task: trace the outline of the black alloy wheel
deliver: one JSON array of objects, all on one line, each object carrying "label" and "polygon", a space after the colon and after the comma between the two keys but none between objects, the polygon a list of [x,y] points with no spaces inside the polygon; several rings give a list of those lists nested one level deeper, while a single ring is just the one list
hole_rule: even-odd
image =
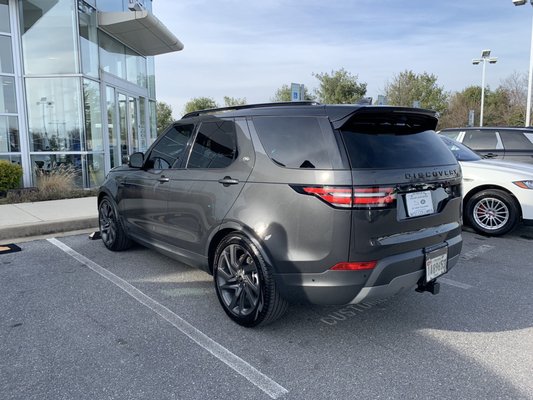
[{"label": "black alloy wheel", "polygon": [[272,322],[280,317],[286,311],[288,304],[280,295],[271,272],[271,267],[267,265],[257,248],[251,241],[241,234],[232,234],[225,237],[218,246],[215,254],[213,270],[214,280],[217,295],[222,306],[227,315],[240,325],[251,327]]},{"label": "black alloy wheel", "polygon": [[106,196],[100,203],[98,209],[99,223],[100,235],[105,246],[112,251],[119,251],[127,249],[131,245],[131,241],[127,236],[118,218],[115,207],[111,200]]}]

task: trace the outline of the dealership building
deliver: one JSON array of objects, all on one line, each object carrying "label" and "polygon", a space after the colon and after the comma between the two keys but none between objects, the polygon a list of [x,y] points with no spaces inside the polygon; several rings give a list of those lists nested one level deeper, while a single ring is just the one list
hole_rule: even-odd
[{"label": "dealership building", "polygon": [[110,169],[122,163],[123,156],[146,149],[156,137],[156,120],[154,55],[182,50],[183,45],[152,13],[152,0],[0,0],[0,158],[22,165],[24,187],[35,186],[39,176],[62,166],[76,168],[77,186],[86,188],[98,186]]}]

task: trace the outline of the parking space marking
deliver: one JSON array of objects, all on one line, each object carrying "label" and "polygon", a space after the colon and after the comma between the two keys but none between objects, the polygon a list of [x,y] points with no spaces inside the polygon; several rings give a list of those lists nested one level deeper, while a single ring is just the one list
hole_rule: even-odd
[{"label": "parking space marking", "polygon": [[276,399],[289,392],[288,390],[218,343],[193,326],[166,307],[159,303],[136,288],[126,281],[97,264],[69,247],[55,238],[51,238],[46,240],[54,245],[90,269],[111,282],[124,291],[140,303],[147,307],[160,316],[200,346],[241,375],[273,399]]},{"label": "parking space marking", "polygon": [[446,278],[442,278],[442,277],[438,279],[438,282],[442,283],[456,287],[463,289],[469,289],[473,288],[473,286],[463,283],[453,280]]}]

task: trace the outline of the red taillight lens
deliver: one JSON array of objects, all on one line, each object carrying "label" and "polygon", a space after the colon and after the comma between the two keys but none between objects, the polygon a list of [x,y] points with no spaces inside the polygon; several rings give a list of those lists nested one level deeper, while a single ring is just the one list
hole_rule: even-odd
[{"label": "red taillight lens", "polygon": [[390,187],[381,187],[363,188],[359,188],[355,187],[353,196],[354,200],[354,205],[369,205],[377,207],[385,207],[395,202],[396,197],[394,193],[394,188]]},{"label": "red taillight lens", "polygon": [[338,263],[329,270],[344,271],[367,270],[374,269],[377,263],[377,261],[367,261],[363,262],[346,262]]},{"label": "red taillight lens", "polygon": [[396,194],[393,187],[344,187],[322,186],[292,186],[297,192],[316,196],[330,204],[337,207],[348,208],[354,207],[357,208],[382,208],[393,205],[396,199]]},{"label": "red taillight lens", "polygon": [[333,205],[341,207],[352,207],[352,188],[334,187],[326,187],[303,187],[303,191],[308,194],[316,195],[327,202]]}]

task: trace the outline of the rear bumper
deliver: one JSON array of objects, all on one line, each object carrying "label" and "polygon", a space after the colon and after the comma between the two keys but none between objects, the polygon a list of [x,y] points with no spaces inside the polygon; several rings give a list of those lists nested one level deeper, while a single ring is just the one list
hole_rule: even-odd
[{"label": "rear bumper", "polygon": [[[284,297],[291,302],[330,305],[354,304],[367,300],[376,300],[390,297],[404,290],[414,288],[418,281],[425,275],[424,262],[424,253],[422,249],[387,257],[380,260],[373,270],[361,271],[335,271],[329,270],[322,273],[284,274],[274,275]],[[462,246],[462,239],[459,235],[446,241],[448,248],[448,271],[456,265],[459,259]]]}]

